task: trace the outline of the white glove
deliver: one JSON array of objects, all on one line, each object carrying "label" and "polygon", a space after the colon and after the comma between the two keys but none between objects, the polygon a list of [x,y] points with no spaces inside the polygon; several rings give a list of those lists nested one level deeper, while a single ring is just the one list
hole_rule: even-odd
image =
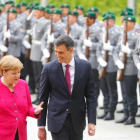
[{"label": "white glove", "polygon": [[28,35],[31,35],[31,30],[28,30],[26,31]]},{"label": "white glove", "polygon": [[49,58],[50,57],[50,53],[49,53],[48,49],[43,49],[43,57],[45,58]]},{"label": "white glove", "polygon": [[84,46],[91,47],[92,45],[92,43],[90,39],[85,39],[84,42]]},{"label": "white glove", "polygon": [[55,42],[54,41],[54,34],[53,33],[50,35],[48,35],[48,41],[51,43]]},{"label": "white glove", "polygon": [[139,64],[138,62],[136,66],[139,71],[140,71],[140,62]]},{"label": "white glove", "polygon": [[34,9],[27,18],[27,20],[31,20],[31,19],[34,15]]},{"label": "white glove", "polygon": [[4,33],[4,37],[9,39],[11,36],[11,34],[9,30]]},{"label": "white glove", "polygon": [[125,53],[130,54],[131,52],[131,48],[130,50],[127,42],[126,46],[124,45],[122,45],[122,52]]},{"label": "white glove", "polygon": [[24,40],[23,42],[23,46],[24,45],[26,49],[31,49],[31,45],[28,41]]},{"label": "white glove", "polygon": [[0,45],[0,50],[3,52],[7,52],[8,50],[8,48],[6,46],[2,45]]},{"label": "white glove", "polygon": [[102,67],[106,67],[107,66],[107,62],[101,57],[99,57],[98,60],[99,63]]},{"label": "white glove", "polygon": [[103,48],[104,46],[104,50],[111,51],[112,50],[112,46],[110,45],[110,41],[108,39],[108,43],[104,43],[104,44]]},{"label": "white glove", "polygon": [[47,58],[43,55],[41,59],[42,65],[45,65],[47,61]]},{"label": "white glove", "polygon": [[80,54],[79,57],[80,59],[87,60],[87,59],[84,54]]},{"label": "white glove", "polygon": [[119,69],[124,69],[124,64],[119,60],[118,59],[115,63]]}]

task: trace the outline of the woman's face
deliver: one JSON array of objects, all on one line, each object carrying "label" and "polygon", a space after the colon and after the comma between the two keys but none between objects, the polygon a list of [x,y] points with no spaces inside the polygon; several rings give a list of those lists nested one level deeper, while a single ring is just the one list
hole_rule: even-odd
[{"label": "woman's face", "polygon": [[5,71],[3,72],[3,76],[5,80],[6,83],[10,85],[17,84],[19,79],[20,79],[20,69],[14,69],[16,70],[11,70]]}]

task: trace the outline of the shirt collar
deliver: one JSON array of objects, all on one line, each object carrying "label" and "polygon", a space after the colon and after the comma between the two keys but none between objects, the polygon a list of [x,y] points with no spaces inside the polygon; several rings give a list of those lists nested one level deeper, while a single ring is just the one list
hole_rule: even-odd
[{"label": "shirt collar", "polygon": [[71,24],[70,29],[76,28],[75,27],[79,24],[76,23],[72,25]]},{"label": "shirt collar", "polygon": [[[69,64],[70,65],[70,66],[75,67],[75,62],[74,57],[73,57]],[[65,63],[62,63],[62,66],[65,67],[67,65],[69,65]]]},{"label": "shirt collar", "polygon": [[10,26],[14,24],[16,20],[14,20],[10,22],[9,23]]},{"label": "shirt collar", "polygon": [[130,35],[131,35],[132,32],[133,34],[134,30],[131,31],[127,32],[128,37]]},{"label": "shirt collar", "polygon": [[52,24],[55,25],[59,25],[57,24],[61,23],[61,20],[58,21]]},{"label": "shirt collar", "polygon": [[64,20],[62,21],[65,21],[69,18],[66,16],[61,18]]},{"label": "shirt collar", "polygon": [[37,20],[37,24],[38,23],[44,19],[46,18],[42,17],[41,18]]},{"label": "shirt collar", "polygon": [[108,30],[109,33],[113,30],[114,26],[109,29]]}]

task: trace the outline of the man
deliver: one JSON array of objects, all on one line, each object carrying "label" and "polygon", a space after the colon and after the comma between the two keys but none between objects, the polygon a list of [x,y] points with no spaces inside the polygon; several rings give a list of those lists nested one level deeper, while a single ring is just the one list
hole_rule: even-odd
[{"label": "man", "polygon": [[68,4],[62,4],[60,7],[62,11],[62,19],[63,23],[65,23],[67,25],[68,14],[70,10],[70,5]]},{"label": "man", "polygon": [[[102,46],[102,41],[101,34],[102,32],[100,28],[96,25],[95,24],[96,13],[92,12],[89,12],[84,15],[85,19],[85,24],[87,27],[87,29],[85,33],[84,40],[83,40],[81,45],[79,46],[84,46],[84,50],[88,48],[89,50],[88,58],[87,58],[91,64],[94,76],[95,85],[96,89],[96,98],[98,98],[99,94],[99,80],[98,65],[96,53],[97,48],[101,46]],[[87,37],[87,33],[89,29],[88,38]]]},{"label": "man", "polygon": [[95,12],[96,14],[96,18],[95,22],[101,29],[103,27],[103,23],[102,22],[98,20],[99,10],[97,7],[92,7],[88,9],[87,12]]},{"label": "man", "polygon": [[[34,11],[34,15],[37,20],[35,21],[33,26],[32,27],[31,31],[32,37],[32,41],[30,57],[31,60],[33,65],[33,70],[35,78],[35,82],[37,93],[38,94],[39,87],[40,75],[41,71],[43,66],[42,65],[41,59],[43,55],[41,48],[41,40],[46,31],[48,30],[50,26],[50,22],[49,21],[45,19],[44,14],[45,8],[41,6],[36,6],[35,8],[34,6],[35,13]],[[38,104],[38,97],[35,102],[32,103]]]},{"label": "man", "polygon": [[10,30],[6,31],[6,25],[5,28],[3,30],[3,34],[1,40],[1,44],[4,45],[5,45],[5,40],[7,37],[8,41],[8,46],[7,55],[12,55],[20,59],[21,55],[21,42],[24,36],[24,33],[22,29],[22,25],[18,22],[16,20],[17,14],[17,10],[13,9],[9,9],[11,10],[8,10],[9,16],[8,15],[9,21],[9,29]]},{"label": "man", "polygon": [[[137,66],[138,72],[139,86],[139,93],[140,91],[140,37],[137,42],[137,45],[133,54],[133,58],[136,68]],[[139,124],[135,124],[134,127],[139,127],[140,129],[140,122]],[[140,117],[140,114],[138,114],[137,117]]]},{"label": "man", "polygon": [[[108,102],[104,103],[104,108],[105,106],[104,113],[104,114],[97,118],[102,118],[105,120],[113,120],[114,118],[114,112],[115,112],[118,99],[117,85],[116,81],[117,73],[117,68],[114,63],[113,59],[113,55],[112,54],[114,50],[117,45],[118,40],[120,36],[120,33],[116,30],[115,23],[115,18],[114,14],[107,14],[104,18],[103,16],[104,25],[106,32],[103,32],[103,46],[101,46],[97,48],[97,57],[98,61],[101,67],[100,67],[100,76],[102,71],[102,67],[106,67],[106,76],[104,77],[100,77],[100,87],[103,93],[104,97],[104,98],[108,98]],[[104,61],[103,57],[105,57],[105,51],[108,51],[108,62]],[[107,31],[108,33],[108,38],[107,37],[106,33]],[[106,43],[106,39],[108,39],[107,42]]]},{"label": "man", "polygon": [[[55,38],[56,40],[59,36],[64,35],[64,30],[66,26],[65,25],[62,21],[61,18],[62,12],[63,11],[59,9],[55,9],[53,10],[52,11],[52,32],[53,30],[52,35],[50,32],[51,30],[45,31],[47,32],[43,35],[42,39],[41,48],[43,52],[42,63],[45,59],[45,63],[47,62],[47,58],[51,57],[50,58],[50,61],[52,61],[56,59],[54,48],[54,44]],[[51,45],[52,43],[52,48],[50,48],[50,43]],[[50,49],[51,49],[51,54],[48,53],[50,53]]]},{"label": "man", "polygon": [[73,53],[74,57],[78,57],[82,59],[85,59],[82,54],[82,49],[80,45],[80,44],[83,40],[81,39],[83,39],[85,30],[80,25],[79,26],[77,22],[78,12],[76,11],[69,11],[68,16],[69,16],[68,20],[69,24],[69,30],[68,32],[68,27],[65,31],[65,32],[67,35],[69,31],[69,36],[74,40],[74,49]]},{"label": "man", "polygon": [[[114,51],[113,55],[115,63],[119,69],[124,69],[124,74],[123,81],[124,79],[124,84],[127,96],[126,97],[128,101],[128,107],[126,111],[122,120],[122,124],[123,123],[126,125],[135,124],[135,118],[137,111],[137,95],[136,91],[137,85],[137,69],[135,65],[134,66],[133,55],[134,50],[136,47],[137,40],[139,36],[135,31],[134,28],[136,20],[137,19],[133,16],[125,16],[124,19],[123,24],[124,28],[127,32],[127,42],[125,46],[124,42],[125,44],[125,34],[123,34],[118,43],[117,46]],[[122,53],[125,53],[127,56],[126,65],[125,63],[125,68],[124,68],[124,64],[122,62]],[[119,53],[122,52],[121,54]]]},{"label": "man", "polygon": [[[41,118],[38,121],[38,128],[39,126],[38,134],[39,140],[46,139],[46,132],[45,128],[46,124],[46,114],[48,109],[48,129],[51,133],[53,140],[83,140],[83,131],[85,127],[86,107],[87,108],[88,120],[88,134],[92,137],[95,133],[96,117],[96,102],[94,82],[92,69],[90,63],[87,61],[76,58],[74,58],[72,54],[73,52],[74,43],[72,39],[67,35],[63,35],[58,38],[55,43],[55,54],[58,59],[52,62],[45,65],[42,72],[40,85],[39,102],[44,101],[43,110],[41,114]],[[48,98],[50,98],[49,105],[48,102]],[[48,103],[48,108],[46,107]],[[86,103],[85,101],[86,98]]]},{"label": "man", "polygon": [[85,23],[83,13],[84,15],[84,7],[81,5],[77,5],[75,8],[75,9],[78,13],[78,16],[77,21],[80,26],[84,27],[85,24],[83,23]]},{"label": "man", "polygon": [[55,5],[53,4],[49,4],[45,7],[51,10],[54,10],[55,9]]},{"label": "man", "polygon": [[44,17],[49,20],[50,20],[52,12],[50,9],[46,8],[45,11]]}]

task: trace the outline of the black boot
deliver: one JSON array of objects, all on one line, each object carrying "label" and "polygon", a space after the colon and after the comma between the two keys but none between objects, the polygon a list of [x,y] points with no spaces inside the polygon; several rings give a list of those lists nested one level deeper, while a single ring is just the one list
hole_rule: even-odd
[{"label": "black boot", "polygon": [[108,111],[103,111],[105,112],[101,115],[96,117],[99,119],[102,119],[107,115]]},{"label": "black boot", "polygon": [[118,123],[123,123],[128,119],[129,115],[128,114],[124,114],[123,118],[115,122]]},{"label": "black boot", "polygon": [[114,112],[108,112],[107,115],[102,119],[107,120],[114,120]]},{"label": "black boot", "polygon": [[124,109],[120,109],[122,110],[118,110],[117,113],[124,113]]},{"label": "black boot", "polygon": [[135,124],[134,127],[139,128],[140,128],[140,122],[139,124]]},{"label": "black boot", "polygon": [[124,125],[128,125],[135,124],[135,116],[129,116],[128,118],[124,123]]}]

